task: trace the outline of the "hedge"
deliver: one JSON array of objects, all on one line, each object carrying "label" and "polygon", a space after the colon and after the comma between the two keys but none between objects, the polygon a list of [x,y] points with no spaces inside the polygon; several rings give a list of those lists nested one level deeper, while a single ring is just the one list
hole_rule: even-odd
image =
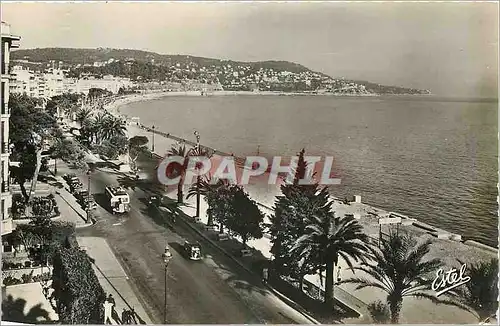
[{"label": "hedge", "polygon": [[102,324],[104,315],[103,304],[105,300],[105,294],[92,267],[92,263],[90,258],[85,251],[75,248],[68,248],[60,247],[54,256],[52,285],[57,303],[58,312],[61,324]]}]

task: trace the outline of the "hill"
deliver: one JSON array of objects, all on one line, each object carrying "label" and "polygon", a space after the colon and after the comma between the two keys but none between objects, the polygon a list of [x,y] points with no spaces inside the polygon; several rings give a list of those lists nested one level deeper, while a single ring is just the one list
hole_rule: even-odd
[{"label": "hill", "polygon": [[266,90],[292,92],[315,91],[322,90],[340,95],[375,94],[426,94],[430,91],[393,86],[386,86],[364,81],[350,81],[331,77],[323,73],[313,71],[299,64],[286,61],[274,61],[244,62],[186,55],[168,55],[139,50],[102,48],[94,49],[70,48],[37,48],[12,51],[11,60],[35,70],[43,70],[54,65],[60,68],[69,69],[69,77],[79,77],[90,74],[98,76],[111,75],[130,78],[135,81],[153,81],[182,82],[192,80],[210,84],[219,84],[223,89],[232,90]]}]

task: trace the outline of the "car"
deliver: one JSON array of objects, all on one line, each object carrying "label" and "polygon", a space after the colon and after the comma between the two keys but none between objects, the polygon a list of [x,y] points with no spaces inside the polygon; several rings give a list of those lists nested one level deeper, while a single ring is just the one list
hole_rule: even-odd
[{"label": "car", "polygon": [[78,201],[82,201],[88,197],[88,191],[83,189],[79,189],[74,192],[74,195],[77,200]]},{"label": "car", "polygon": [[160,196],[154,195],[153,195],[148,198],[148,204],[151,205],[160,206],[161,202],[161,200]]},{"label": "car", "polygon": [[83,189],[83,184],[81,183],[74,183],[76,184],[71,184],[70,187],[70,192],[74,194],[80,190],[82,187]]},{"label": "car", "polygon": [[82,207],[85,211],[88,208],[92,210],[97,208],[97,205],[93,199],[89,199],[91,200],[84,200],[82,204]]},{"label": "car", "polygon": [[187,256],[190,260],[201,260],[202,258],[201,251],[201,247],[199,243],[191,243],[187,241],[186,240],[183,247],[185,252]]},{"label": "car", "polygon": [[63,177],[64,180],[68,182],[70,180],[76,177],[77,177],[76,174],[71,173],[69,174],[65,174]]}]

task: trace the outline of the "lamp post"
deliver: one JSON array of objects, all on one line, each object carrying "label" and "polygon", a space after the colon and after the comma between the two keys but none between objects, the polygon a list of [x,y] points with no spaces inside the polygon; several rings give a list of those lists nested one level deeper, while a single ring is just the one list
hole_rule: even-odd
[{"label": "lamp post", "polygon": [[153,124],[152,129],[152,151],[154,154],[155,148],[155,127]]},{"label": "lamp post", "polygon": [[[200,193],[199,189],[201,180],[199,173],[198,172],[197,179],[197,185],[196,190],[197,188],[196,195],[196,217],[199,217],[200,215]],[[199,132],[195,130],[194,133],[194,134],[196,138],[196,148],[198,155],[200,152],[200,136]]]},{"label": "lamp post", "polygon": [[167,324],[167,269],[169,262],[172,257],[172,255],[167,245],[164,252],[162,256],[164,263],[165,286],[164,308],[164,324]]}]

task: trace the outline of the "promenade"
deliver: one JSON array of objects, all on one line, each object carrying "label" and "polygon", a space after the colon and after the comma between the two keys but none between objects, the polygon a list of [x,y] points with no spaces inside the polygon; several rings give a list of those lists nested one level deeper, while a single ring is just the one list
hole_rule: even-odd
[{"label": "promenade", "polygon": [[[415,219],[404,216],[399,227],[399,231],[405,231],[416,237],[419,243],[428,239],[433,242],[427,259],[438,258],[442,260],[447,267],[459,267],[458,259],[469,263],[488,260],[497,256],[497,249],[474,243],[473,241],[462,241],[460,236],[422,223]],[[476,322],[475,316],[468,312],[452,306],[436,305],[430,301],[408,298],[403,305],[401,323],[451,323]],[[385,211],[360,202],[352,202],[347,205],[335,197],[332,208],[338,215],[342,216],[350,214],[354,216],[362,226],[365,233],[373,239],[374,243],[378,242],[380,227],[379,218],[391,216],[395,213]],[[359,319],[345,320],[345,322],[351,323],[362,322],[368,313],[367,305],[377,300],[386,301],[386,294],[377,289],[367,288],[358,291],[353,284],[343,284],[335,286],[335,299],[347,305],[362,315]],[[273,213],[272,207],[276,196],[280,193],[277,187],[271,185],[264,189],[251,184],[245,187],[252,199],[256,200],[264,213],[269,214]],[[171,146],[178,142],[179,138],[172,135],[168,137],[155,137],[155,144],[157,156],[163,156]],[[266,234],[262,239],[249,241],[248,245],[258,250],[267,258],[271,258],[270,250],[271,242]],[[354,275],[342,259],[338,262],[341,269],[340,276],[342,280],[354,277],[361,277],[366,276],[359,272]],[[142,135],[150,138],[151,133],[134,125],[128,125],[129,136]],[[319,275],[307,275],[306,280],[323,290],[325,286],[321,284]],[[182,209],[187,215],[194,216],[195,212],[195,199],[186,200],[192,207]],[[206,211],[207,207],[205,201],[201,199],[201,223],[207,223]],[[173,190],[166,194],[171,198],[175,198],[176,191]],[[382,226],[382,232],[388,233],[388,225]],[[194,142],[180,140],[183,143],[193,146]],[[186,185],[183,192],[187,193],[188,188]],[[223,153],[217,150],[217,154]]]}]

